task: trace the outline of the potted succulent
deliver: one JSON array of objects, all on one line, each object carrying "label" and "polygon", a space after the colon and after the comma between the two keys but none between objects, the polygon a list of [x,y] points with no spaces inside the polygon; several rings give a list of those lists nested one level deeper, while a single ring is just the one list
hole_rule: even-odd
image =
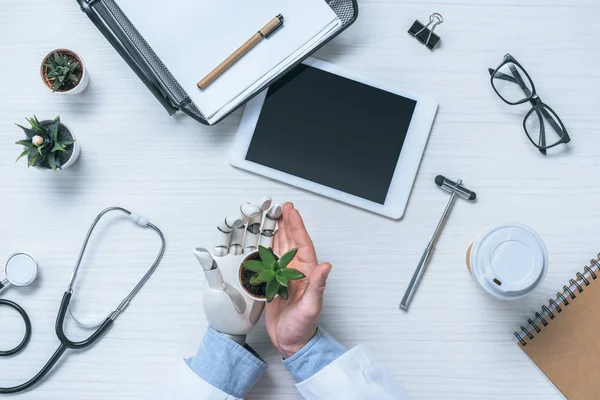
[{"label": "potted succulent", "polygon": [[27,137],[15,143],[25,147],[24,151],[17,157],[17,161],[23,157],[27,157],[29,167],[33,166],[41,170],[49,170],[66,169],[76,162],[80,153],[80,146],[75,137],[71,129],[61,122],[59,115],[53,120],[47,120],[39,121],[35,116],[27,120],[32,128],[27,128],[16,123],[24,132]]},{"label": "potted succulent", "polygon": [[52,92],[62,94],[78,94],[84,91],[87,87],[89,83],[89,75],[81,57],[76,53],[70,50],[64,49],[59,49],[51,52],[45,57],[40,68],[40,74],[45,86],[49,88]]},{"label": "potted succulent", "polygon": [[245,257],[240,264],[238,277],[240,286],[248,296],[256,300],[270,302],[278,295],[287,300],[288,296],[288,282],[292,280],[298,280],[306,277],[303,273],[293,268],[287,268],[297,253],[297,249],[290,250],[280,257],[274,253],[272,249],[259,246],[258,251],[251,252]]}]

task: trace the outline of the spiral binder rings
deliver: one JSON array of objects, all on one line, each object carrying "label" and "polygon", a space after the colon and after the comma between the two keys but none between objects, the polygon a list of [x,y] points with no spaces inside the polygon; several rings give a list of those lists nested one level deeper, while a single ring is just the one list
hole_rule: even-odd
[{"label": "spiral binder rings", "polygon": [[600,348],[597,344],[600,333],[600,278],[600,254],[579,272],[546,304],[514,332],[515,341],[519,346],[562,393],[568,400],[587,400],[600,398],[600,382],[597,378],[597,372],[600,368]]}]

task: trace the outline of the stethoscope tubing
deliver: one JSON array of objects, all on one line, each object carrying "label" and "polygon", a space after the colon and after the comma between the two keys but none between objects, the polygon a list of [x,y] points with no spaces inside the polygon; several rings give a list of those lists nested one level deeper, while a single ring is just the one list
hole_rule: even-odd
[{"label": "stethoscope tubing", "polygon": [[22,351],[27,345],[31,339],[32,329],[31,321],[28,315],[24,309],[13,301],[2,299],[0,299],[0,306],[5,306],[13,309],[20,314],[22,318],[25,325],[25,334],[22,340],[19,345],[12,349],[4,351],[0,350],[0,357],[5,357],[14,355]]},{"label": "stethoscope tubing", "polygon": [[[144,225],[156,231],[161,240],[161,248],[151,267],[123,301],[119,305],[87,339],[77,342],[71,341],[64,332],[64,324],[74,290],[74,286],[85,250],[95,227],[101,218],[110,211],[120,211],[131,217],[132,212],[120,207],[111,207],[102,211],[96,218],[88,230],[69,283],[68,289],[64,294],[59,308],[55,325],[55,332],[61,343],[53,355],[36,375],[28,381],[20,385],[8,388],[0,388],[0,394],[6,394],[17,393],[29,389],[38,383],[51,371],[55,364],[59,361],[66,350],[71,349],[75,350],[87,348],[99,340],[113,325],[115,319],[127,306],[131,300],[148,280],[159,264],[166,249],[166,242],[162,231],[156,226],[148,222]],[[31,337],[31,324],[28,316],[21,307],[13,303],[15,308],[23,317],[26,322],[26,336],[24,340],[18,347],[20,347],[14,354],[23,349]],[[7,300],[0,300],[0,304],[4,302],[12,303]]]}]

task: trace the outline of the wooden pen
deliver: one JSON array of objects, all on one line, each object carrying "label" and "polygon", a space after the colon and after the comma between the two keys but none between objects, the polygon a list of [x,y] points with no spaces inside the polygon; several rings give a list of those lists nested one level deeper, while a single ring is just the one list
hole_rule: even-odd
[{"label": "wooden pen", "polygon": [[269,22],[241,46],[214,69],[205,77],[196,84],[202,91],[213,82],[217,78],[237,61],[241,58],[259,43],[262,39],[266,39],[276,31],[283,25],[284,17],[280,14],[279,14]]}]

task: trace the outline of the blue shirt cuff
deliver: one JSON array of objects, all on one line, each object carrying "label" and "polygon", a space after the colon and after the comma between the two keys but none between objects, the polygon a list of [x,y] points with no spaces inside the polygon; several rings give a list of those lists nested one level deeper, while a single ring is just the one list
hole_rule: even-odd
[{"label": "blue shirt cuff", "polygon": [[297,383],[302,382],[316,374],[347,351],[346,347],[339,342],[332,336],[320,327],[319,327],[314,337],[299,351],[289,358],[282,361]]},{"label": "blue shirt cuff", "polygon": [[268,366],[249,345],[242,346],[210,327],[209,327],[203,340],[195,356],[186,360],[189,367],[201,378],[211,385],[232,396],[242,399],[247,394],[265,372]]}]

